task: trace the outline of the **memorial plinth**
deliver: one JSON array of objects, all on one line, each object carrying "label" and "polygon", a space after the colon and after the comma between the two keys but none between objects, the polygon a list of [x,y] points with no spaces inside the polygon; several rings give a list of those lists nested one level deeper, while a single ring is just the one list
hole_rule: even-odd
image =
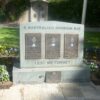
[{"label": "memorial plinth", "polygon": [[21,25],[20,26],[20,66],[16,67],[14,67],[13,72],[13,79],[14,83],[25,83],[44,82],[59,82],[78,81],[89,81],[89,71],[88,67],[84,64],[83,63],[83,51],[84,31],[84,26],[79,24],[67,23],[63,22],[49,21],[41,22],[43,21],[40,22],[28,23]]}]

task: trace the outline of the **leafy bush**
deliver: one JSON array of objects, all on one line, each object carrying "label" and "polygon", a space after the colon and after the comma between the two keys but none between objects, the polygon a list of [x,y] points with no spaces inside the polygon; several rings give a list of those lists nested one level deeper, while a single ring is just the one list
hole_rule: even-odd
[{"label": "leafy bush", "polygon": [[89,67],[90,67],[91,72],[93,72],[94,73],[96,77],[100,79],[100,65],[97,64],[92,62]]},{"label": "leafy bush", "polygon": [[96,77],[100,79],[100,64],[98,64],[94,62],[89,62],[85,59],[84,58],[84,63],[85,63],[89,66],[91,73],[95,75]]},{"label": "leafy bush", "polygon": [[[17,28],[0,28],[0,64],[2,65],[6,65],[7,69],[7,71],[8,71],[10,76],[9,77],[11,81],[12,79],[12,70],[14,62],[17,56],[18,58],[19,56],[19,29]],[[7,77],[5,74],[5,76],[1,77],[0,81],[2,81],[8,78]],[[4,69],[0,67],[1,72],[5,70]],[[2,74],[0,75],[2,76]]]},{"label": "leafy bush", "polygon": [[96,63],[92,62],[91,62],[89,66],[89,67],[91,71],[91,72],[95,72],[96,71],[98,67]]},{"label": "leafy bush", "polygon": [[2,65],[0,65],[0,82],[10,81],[9,80],[9,75],[6,69],[6,66]]}]

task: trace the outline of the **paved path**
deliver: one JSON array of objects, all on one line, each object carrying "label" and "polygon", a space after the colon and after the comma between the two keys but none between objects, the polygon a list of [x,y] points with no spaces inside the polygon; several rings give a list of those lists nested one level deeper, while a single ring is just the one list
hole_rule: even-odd
[{"label": "paved path", "polygon": [[13,86],[9,89],[4,90],[0,90],[0,100],[100,100],[100,88],[98,89],[99,88],[95,86],[90,83],[85,83],[81,84],[83,83],[77,84],[73,83],[69,83],[61,84],[63,83],[57,84],[47,84],[43,83],[45,84],[41,84],[27,85],[17,85]]},{"label": "paved path", "polygon": [[100,32],[100,28],[98,27],[99,28],[93,27],[86,27],[85,30],[87,32]]},{"label": "paved path", "polygon": [[17,23],[10,23],[6,24],[0,24],[0,28],[19,28],[19,24]]}]

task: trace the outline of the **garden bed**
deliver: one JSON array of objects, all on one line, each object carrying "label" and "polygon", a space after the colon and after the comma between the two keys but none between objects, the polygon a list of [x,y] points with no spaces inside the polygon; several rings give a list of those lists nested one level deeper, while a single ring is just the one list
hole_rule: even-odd
[{"label": "garden bed", "polygon": [[0,89],[8,89],[14,84],[10,81],[6,81],[8,82],[0,82]]},{"label": "garden bed", "polygon": [[91,73],[91,81],[96,85],[100,85],[100,78],[99,78],[94,74],[96,73]]}]

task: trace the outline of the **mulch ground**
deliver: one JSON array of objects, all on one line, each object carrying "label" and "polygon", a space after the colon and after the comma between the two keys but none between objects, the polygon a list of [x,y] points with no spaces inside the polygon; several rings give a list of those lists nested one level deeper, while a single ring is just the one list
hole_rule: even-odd
[{"label": "mulch ground", "polygon": [[9,89],[13,84],[13,82],[9,81],[5,82],[0,82],[0,89]]},{"label": "mulch ground", "polygon": [[96,77],[97,76],[93,73],[91,73],[91,81],[96,85],[100,85],[100,78]]}]

